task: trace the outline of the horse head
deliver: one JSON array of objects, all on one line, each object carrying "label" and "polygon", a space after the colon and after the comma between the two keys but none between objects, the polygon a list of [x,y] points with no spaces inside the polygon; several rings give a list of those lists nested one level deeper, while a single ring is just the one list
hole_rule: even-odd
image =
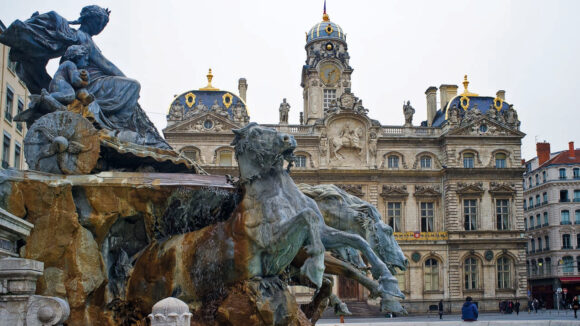
[{"label": "horse head", "polygon": [[386,224],[382,221],[381,216],[377,209],[372,205],[365,202],[361,210],[364,212],[365,225],[368,233],[367,240],[375,252],[383,262],[385,262],[392,273],[396,274],[395,267],[405,272],[409,263],[403,253],[394,236],[392,227]]},{"label": "horse head", "polygon": [[238,162],[240,171],[240,177],[242,181],[251,181],[264,175],[274,170],[282,170],[284,160],[289,162],[288,168],[291,167],[295,159],[293,152],[296,147],[296,141],[293,136],[283,133],[278,132],[274,129],[261,127],[256,123],[251,123],[241,128],[232,130],[235,135],[235,140],[230,144],[234,146],[236,158]]}]

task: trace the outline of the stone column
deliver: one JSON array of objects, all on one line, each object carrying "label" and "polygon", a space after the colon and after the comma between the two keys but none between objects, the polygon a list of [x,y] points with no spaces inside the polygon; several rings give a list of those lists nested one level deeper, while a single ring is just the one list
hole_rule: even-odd
[{"label": "stone column", "polygon": [[148,317],[151,321],[151,326],[190,326],[190,322],[192,314],[189,311],[189,307],[182,301],[172,297],[168,297],[156,303],[152,309],[152,313]]},{"label": "stone column", "polygon": [[37,279],[43,274],[44,264],[38,261],[20,258],[4,258],[0,260],[0,321],[5,322],[6,325],[46,326],[53,325],[60,325],[67,320],[70,314],[70,309],[68,303],[60,298],[35,295]]}]

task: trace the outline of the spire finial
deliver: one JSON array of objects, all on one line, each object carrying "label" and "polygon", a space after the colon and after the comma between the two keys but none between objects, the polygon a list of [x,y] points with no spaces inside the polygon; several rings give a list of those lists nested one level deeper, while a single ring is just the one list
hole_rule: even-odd
[{"label": "spire finial", "polygon": [[469,83],[467,75],[468,74],[464,75],[464,81],[462,82],[464,87],[464,90],[462,94],[460,95],[465,96],[478,96],[478,94],[469,92],[468,87]]},{"label": "spire finial", "polygon": [[206,75],[208,82],[207,86],[199,89],[202,90],[213,90],[211,91],[220,90],[218,89],[213,87],[211,82],[212,82],[213,77],[212,70],[213,69],[209,68],[209,71],[207,75]]},{"label": "spire finial", "polygon": [[326,0],[324,1],[323,14],[323,21],[328,22],[326,21],[330,21],[329,18],[328,14],[326,12]]}]

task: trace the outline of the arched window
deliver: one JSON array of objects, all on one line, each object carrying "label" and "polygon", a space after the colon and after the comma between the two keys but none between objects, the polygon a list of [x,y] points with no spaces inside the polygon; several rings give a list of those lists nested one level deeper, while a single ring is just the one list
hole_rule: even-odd
[{"label": "arched window", "polygon": [[532,239],[530,240],[531,244],[531,253],[534,253],[536,248],[535,245],[535,239]]},{"label": "arched window", "polygon": [[545,264],[544,268],[546,275],[550,275],[551,274],[552,266],[551,262],[551,258],[547,257],[545,260],[544,264]]},{"label": "arched window", "polygon": [[537,174],[536,173],[535,178],[536,185],[539,185],[540,184],[539,179],[539,175]]},{"label": "arched window", "polygon": [[392,155],[388,156],[388,168],[395,169],[395,168],[399,168],[399,157],[395,155]]},{"label": "arched window", "polygon": [[540,194],[536,195],[536,207],[540,206],[541,202],[540,199],[540,195],[538,195]]},{"label": "arched window", "polygon": [[562,260],[562,267],[563,273],[573,273],[574,271],[574,261],[573,257],[569,256],[565,256]]},{"label": "arched window", "polygon": [[306,163],[307,159],[305,155],[297,155],[294,164],[294,166],[298,168],[304,168],[306,167]]},{"label": "arched window", "polygon": [[431,157],[427,155],[423,155],[422,157],[421,155],[420,161],[421,165],[421,169],[431,169],[432,165],[432,161]]},{"label": "arched window", "polygon": [[497,259],[497,280],[498,284],[497,285],[499,289],[507,289],[511,288],[511,260],[507,257],[503,256]]},{"label": "arched window", "polygon": [[538,250],[539,252],[542,251],[542,238],[540,237],[537,238],[538,244]]},{"label": "arched window", "polygon": [[537,264],[535,259],[534,258],[531,262],[531,275],[535,276],[536,274],[537,276]]},{"label": "arched window", "polygon": [[468,290],[479,289],[479,279],[478,263],[476,258],[471,257],[464,260],[464,279],[465,289]]},{"label": "arched window", "polygon": [[464,168],[474,168],[474,157],[475,157],[473,153],[464,153],[463,156],[463,164]]},{"label": "arched window", "polygon": [[571,224],[570,222],[569,211],[567,210],[562,210],[561,213],[561,225]]},{"label": "arched window", "polygon": [[560,168],[559,171],[559,179],[566,179],[566,169],[564,168]]},{"label": "arched window", "polygon": [[402,272],[398,272],[398,273],[394,275],[398,282],[398,285],[401,292],[408,292],[407,283],[407,278],[408,278],[407,274],[409,273],[409,269],[406,270],[408,271]]},{"label": "arched window", "polygon": [[199,150],[195,148],[191,147],[186,147],[182,149],[181,150],[181,154],[189,159],[193,161],[199,161],[200,159],[199,154]]},{"label": "arched window", "polygon": [[563,234],[562,237],[562,249],[572,249],[570,234]]},{"label": "arched window", "polygon": [[505,168],[507,167],[506,160],[506,154],[502,153],[497,153],[495,156],[495,167],[498,168]]},{"label": "arched window", "polygon": [[580,179],[580,168],[573,168],[573,178],[576,179]]},{"label": "arched window", "polygon": [[430,258],[425,261],[424,275],[425,287],[425,291],[432,291],[439,290],[439,277],[438,262],[436,259]]},{"label": "arched window", "polygon": [[232,166],[233,164],[233,154],[231,151],[227,150],[223,150],[218,153],[218,165],[221,166]]},{"label": "arched window", "polygon": [[544,192],[543,195],[543,200],[542,204],[547,204],[548,202],[548,197],[547,192]]},{"label": "arched window", "polygon": [[536,216],[536,224],[538,228],[542,226],[541,220],[541,216],[542,215],[538,214]]}]

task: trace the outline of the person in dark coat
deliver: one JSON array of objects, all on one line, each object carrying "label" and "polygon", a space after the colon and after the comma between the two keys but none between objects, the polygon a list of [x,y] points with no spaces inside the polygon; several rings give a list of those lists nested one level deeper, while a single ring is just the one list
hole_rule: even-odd
[{"label": "person in dark coat", "polygon": [[478,310],[476,305],[472,301],[472,299],[469,295],[466,299],[466,301],[462,307],[462,319],[465,321],[476,321],[478,317]]},{"label": "person in dark coat", "polygon": [[572,304],[572,307],[574,311],[574,318],[577,318],[577,311],[580,307],[580,303],[577,296],[574,296]]},{"label": "person in dark coat", "polygon": [[438,310],[440,318],[441,319],[442,319],[443,311],[443,300],[440,300],[438,304]]},{"label": "person in dark coat", "polygon": [[514,303],[514,308],[515,310],[517,315],[519,315],[520,305],[519,300],[516,300],[515,305]]}]

